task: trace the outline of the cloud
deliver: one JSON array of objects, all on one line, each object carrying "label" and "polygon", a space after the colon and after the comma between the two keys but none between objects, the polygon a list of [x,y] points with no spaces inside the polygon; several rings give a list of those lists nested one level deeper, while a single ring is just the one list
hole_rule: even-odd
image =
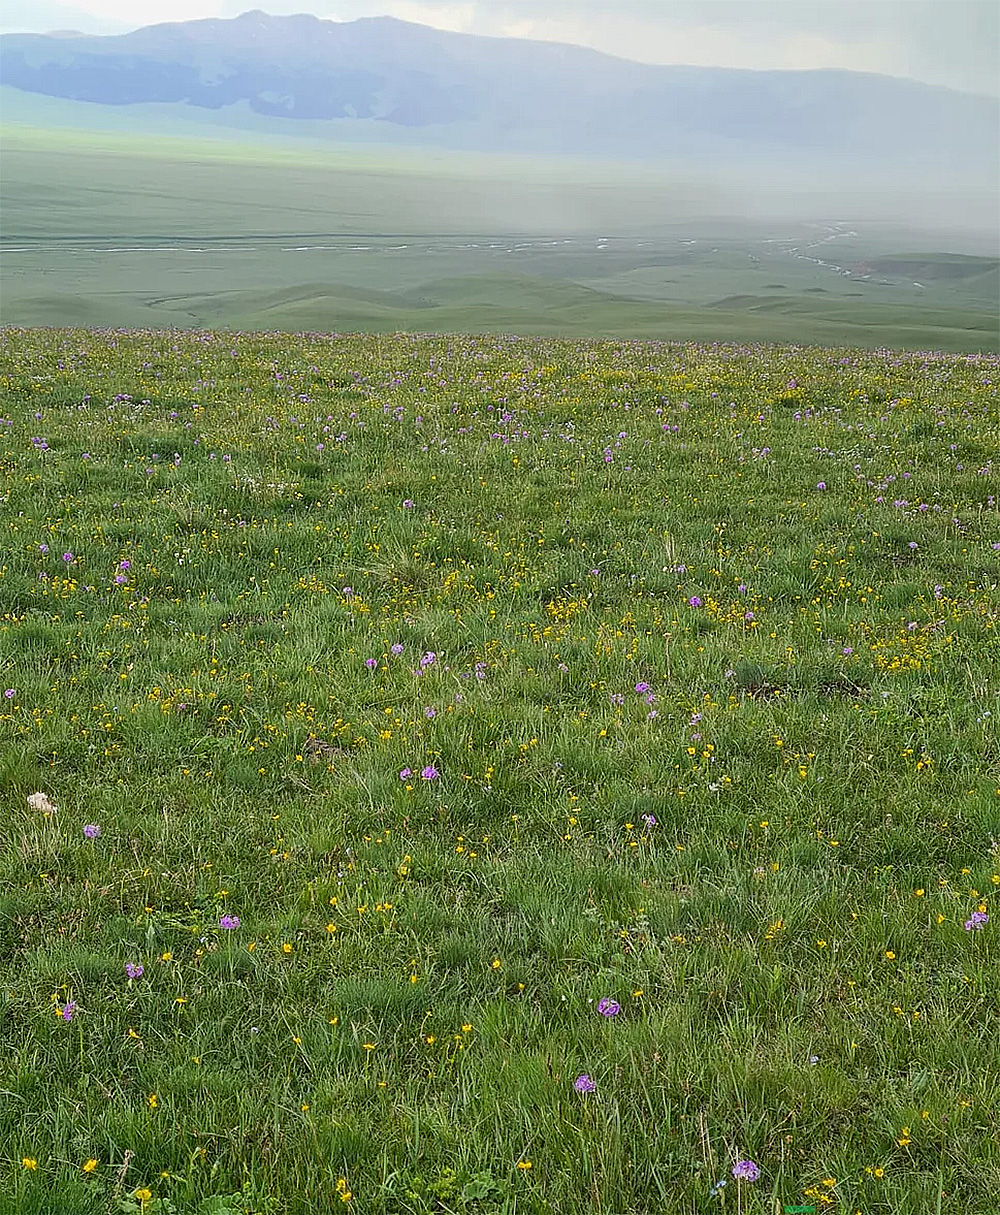
[{"label": "cloud", "polygon": [[474,28],[477,18],[477,8],[482,7],[472,2],[447,4],[425,3],[418,0],[390,0],[384,7],[387,13],[400,19],[458,32],[475,32]]},{"label": "cloud", "polygon": [[6,0],[0,15],[0,32],[43,32],[59,29],[74,29],[93,34],[116,33],[128,28],[130,24],[117,21],[100,13],[100,5],[91,4],[88,9],[76,5],[60,3],[56,0]]}]

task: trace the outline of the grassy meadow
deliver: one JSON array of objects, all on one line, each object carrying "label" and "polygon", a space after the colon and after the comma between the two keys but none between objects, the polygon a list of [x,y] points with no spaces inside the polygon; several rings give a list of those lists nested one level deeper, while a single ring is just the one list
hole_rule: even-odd
[{"label": "grassy meadow", "polygon": [[[998,350],[998,261],[995,236],[916,230],[911,222],[871,218],[893,204],[869,202],[875,187],[856,184],[862,202],[806,181],[788,182],[737,164],[727,176],[706,163],[667,166],[391,148],[218,138],[41,128],[8,120],[0,136],[3,236],[1,321],[8,325],[394,332],[514,332],[544,336],[796,342],[971,352]],[[904,215],[910,193],[901,186],[894,206]]]},{"label": "grassy meadow", "polygon": [[451,337],[6,329],[2,331],[0,641],[0,1212],[21,1215],[431,1214],[861,1212],[865,1215],[990,1215],[999,1192],[996,892],[1000,882],[1000,511],[997,500],[997,358],[850,349]]}]

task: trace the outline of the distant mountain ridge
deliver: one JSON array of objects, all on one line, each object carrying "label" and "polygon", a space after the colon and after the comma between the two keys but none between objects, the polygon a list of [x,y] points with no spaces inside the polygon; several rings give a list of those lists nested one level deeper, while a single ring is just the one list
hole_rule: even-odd
[{"label": "distant mountain ridge", "polygon": [[452,33],[383,16],[339,23],[309,15],[271,16],[256,10],[232,19],[209,19],[149,26],[116,36],[7,34],[0,37],[0,81],[26,92],[111,106],[156,102],[221,111],[238,106],[289,122],[289,131],[313,120],[345,119],[371,127],[420,129],[428,142],[498,151],[560,152],[645,158],[688,153],[796,154],[885,162],[921,160],[946,166],[967,162],[988,173],[1000,150],[1000,104],[997,100],[896,78],[844,71],[766,71],[639,64],[578,46]]}]

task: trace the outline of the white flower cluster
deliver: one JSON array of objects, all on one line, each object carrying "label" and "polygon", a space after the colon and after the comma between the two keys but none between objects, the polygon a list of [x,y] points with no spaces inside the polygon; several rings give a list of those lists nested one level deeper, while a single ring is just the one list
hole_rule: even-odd
[{"label": "white flower cluster", "polygon": [[27,796],[27,801],[30,808],[34,810],[40,811],[47,816],[55,812],[57,808],[50,800],[45,792],[37,792]]}]

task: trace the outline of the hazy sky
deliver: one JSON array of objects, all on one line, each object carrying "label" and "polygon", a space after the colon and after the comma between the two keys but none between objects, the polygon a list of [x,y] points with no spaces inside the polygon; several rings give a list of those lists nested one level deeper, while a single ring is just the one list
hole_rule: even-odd
[{"label": "hazy sky", "polygon": [[995,0],[261,0],[117,0],[3,0],[0,31],[76,29],[91,33],[117,33],[145,24],[210,16],[231,17],[256,6],[270,13],[310,12],[339,21],[384,14],[462,32],[563,41],[586,45],[620,56],[652,62],[756,68],[845,68],[904,76],[971,91],[1000,95],[1000,4]]}]

